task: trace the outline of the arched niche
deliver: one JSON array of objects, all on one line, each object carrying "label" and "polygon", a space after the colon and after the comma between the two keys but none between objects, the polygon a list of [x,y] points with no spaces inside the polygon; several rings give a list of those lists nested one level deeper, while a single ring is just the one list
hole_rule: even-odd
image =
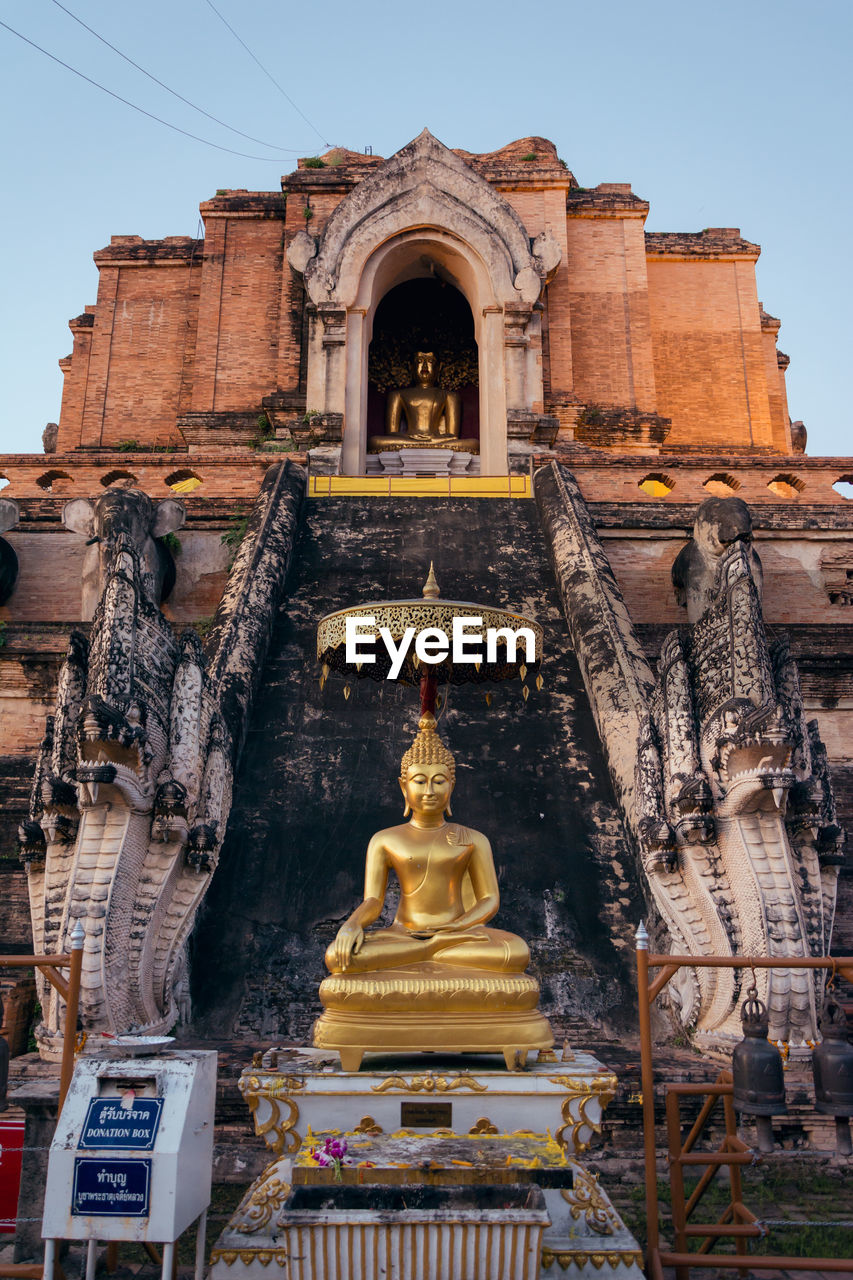
[{"label": "arched niche", "polygon": [[541,327],[537,304],[543,285],[557,267],[561,251],[549,233],[542,233],[532,242],[516,210],[477,173],[426,131],[358,184],[336,207],[319,239],[301,230],[288,245],[288,262],[302,276],[311,305],[307,357],[307,410],[341,415],[343,422],[342,471],[353,476],[364,472],[367,417],[367,359],[377,305],[391,288],[425,273],[438,273],[464,295],[472,311],[479,354],[479,400],[481,467],[483,475],[507,473],[507,411],[542,412]]},{"label": "arched niche", "polygon": [[418,351],[433,351],[438,361],[438,386],[460,394],[462,406],[462,435],[479,441],[479,357],[471,308],[463,294],[437,271],[431,260],[424,260],[424,274],[404,281],[387,291],[376,307],[368,355],[367,438],[385,433],[388,392],[393,388],[410,385],[413,381],[414,360]]},{"label": "arched niche", "polygon": [[342,470],[345,474],[360,474],[365,470],[368,387],[368,355],[377,308],[385,296],[397,286],[410,280],[427,278],[437,274],[460,293],[470,306],[479,358],[479,412],[481,473],[498,474],[506,472],[506,418],[507,412],[503,347],[503,317],[490,285],[488,272],[480,257],[442,230],[430,228],[403,233],[379,246],[367,260],[361,273],[358,292],[347,314],[344,413],[346,426],[343,439]]}]

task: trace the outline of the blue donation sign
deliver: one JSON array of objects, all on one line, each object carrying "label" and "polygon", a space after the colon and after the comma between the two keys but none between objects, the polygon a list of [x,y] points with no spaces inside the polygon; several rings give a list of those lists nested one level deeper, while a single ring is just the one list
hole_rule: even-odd
[{"label": "blue donation sign", "polygon": [[153,1150],[163,1104],[163,1098],[136,1098],[130,1107],[124,1106],[120,1098],[91,1098],[77,1149]]},{"label": "blue donation sign", "polygon": [[76,1157],[74,1163],[73,1191],[71,1212],[73,1216],[115,1216],[138,1217],[148,1216],[151,1167],[151,1159],[101,1159],[89,1157]]}]

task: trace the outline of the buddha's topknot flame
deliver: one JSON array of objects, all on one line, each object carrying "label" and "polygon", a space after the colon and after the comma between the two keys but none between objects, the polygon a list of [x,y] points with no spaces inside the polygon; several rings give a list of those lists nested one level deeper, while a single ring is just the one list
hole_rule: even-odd
[{"label": "buddha's topknot flame", "polygon": [[446,768],[451,781],[455,783],[455,761],[453,755],[438,735],[436,721],[432,714],[427,713],[419,719],[418,732],[411,746],[404,755],[401,762],[401,779],[405,781],[410,765],[441,764]]}]

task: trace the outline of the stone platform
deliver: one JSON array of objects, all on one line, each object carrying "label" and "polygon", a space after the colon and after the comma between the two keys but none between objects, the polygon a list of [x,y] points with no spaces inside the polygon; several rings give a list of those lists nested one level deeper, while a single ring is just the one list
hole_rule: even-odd
[{"label": "stone platform", "polygon": [[590,1054],[579,1051],[543,1051],[528,1069],[508,1072],[500,1055],[366,1055],[360,1072],[343,1072],[336,1054],[318,1050],[271,1049],[241,1075],[239,1087],[252,1112],[257,1133],[263,1136],[275,1155],[294,1153],[310,1133],[374,1129],[386,1133],[405,1127],[450,1129],[457,1134],[524,1131],[549,1134],[575,1154],[581,1154],[600,1127],[602,1114],[616,1091],[616,1077]]},{"label": "stone platform", "polygon": [[[344,1072],[335,1056],[320,1050],[270,1049],[241,1074],[240,1088],[275,1159],[249,1189],[211,1253],[211,1280],[259,1280],[273,1262],[289,1280],[404,1280],[427,1276],[455,1280],[464,1272],[473,1280],[536,1280],[543,1275],[598,1276],[603,1270],[631,1280],[642,1277],[642,1253],[595,1177],[580,1161],[616,1088],[615,1078],[591,1053],[543,1051],[528,1070],[508,1071],[499,1055],[368,1055],[360,1072]],[[339,1167],[322,1164],[316,1157],[330,1142],[347,1143]]]},{"label": "stone platform", "polygon": [[408,447],[366,455],[365,474],[371,475],[415,477],[420,476],[439,476],[480,475],[480,457],[467,451],[448,448]]}]

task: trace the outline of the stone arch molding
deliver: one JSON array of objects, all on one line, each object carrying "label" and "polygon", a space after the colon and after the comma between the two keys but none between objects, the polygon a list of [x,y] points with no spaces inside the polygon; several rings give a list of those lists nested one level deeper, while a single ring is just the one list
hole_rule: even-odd
[{"label": "stone arch molding", "polygon": [[449,274],[471,304],[480,353],[482,463],[485,473],[506,472],[507,411],[542,412],[541,327],[537,301],[560,262],[560,247],[548,231],[531,240],[519,215],[485,180],[426,130],[357,186],[336,208],[319,238],[301,230],[288,247],[288,262],[303,278],[314,312],[310,325],[307,380],[309,408],[344,416],[342,471],[356,474],[364,469],[367,386],[367,356],[375,310],[385,291],[399,280],[418,274],[413,264],[417,258],[448,268],[448,252],[460,267]]}]

